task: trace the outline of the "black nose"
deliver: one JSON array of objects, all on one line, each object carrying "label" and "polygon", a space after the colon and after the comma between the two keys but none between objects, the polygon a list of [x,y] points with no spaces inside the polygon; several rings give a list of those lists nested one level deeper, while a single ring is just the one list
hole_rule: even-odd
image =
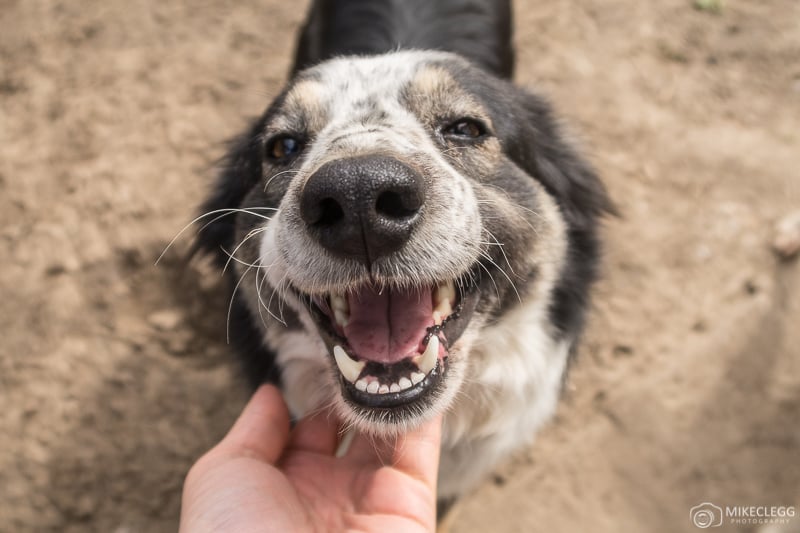
[{"label": "black nose", "polygon": [[309,231],[321,245],[338,256],[352,258],[369,264],[379,257],[387,255],[401,248],[409,239],[420,219],[424,201],[424,183],[422,177],[410,167],[393,158],[384,156],[362,156],[331,161],[323,165],[308,180],[301,194],[301,216]]}]

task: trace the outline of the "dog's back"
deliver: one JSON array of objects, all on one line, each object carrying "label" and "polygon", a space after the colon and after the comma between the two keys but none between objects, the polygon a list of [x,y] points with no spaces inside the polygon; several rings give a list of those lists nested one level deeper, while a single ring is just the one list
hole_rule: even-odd
[{"label": "dog's back", "polygon": [[511,43],[511,6],[508,0],[316,0],[312,6],[298,42],[293,73],[328,59],[344,55],[374,55],[400,49],[439,50],[457,53],[501,78],[510,78],[513,71],[513,49]]}]

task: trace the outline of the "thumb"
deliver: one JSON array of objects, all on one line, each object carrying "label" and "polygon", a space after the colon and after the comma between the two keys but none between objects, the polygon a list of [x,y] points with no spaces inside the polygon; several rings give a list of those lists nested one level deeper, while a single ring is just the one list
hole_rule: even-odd
[{"label": "thumb", "polygon": [[435,494],[440,454],[443,416],[439,416],[420,427],[406,434],[400,436],[395,446],[393,462],[395,467],[419,479],[428,485]]},{"label": "thumb", "polygon": [[290,424],[288,410],[278,389],[272,385],[262,385],[256,391],[231,429],[216,448],[216,452],[228,455],[239,456],[245,455],[269,463],[274,464],[280,457],[289,440]]}]

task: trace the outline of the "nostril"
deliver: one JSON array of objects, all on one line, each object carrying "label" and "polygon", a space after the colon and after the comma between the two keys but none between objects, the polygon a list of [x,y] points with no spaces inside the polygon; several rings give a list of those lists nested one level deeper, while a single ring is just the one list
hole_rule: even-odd
[{"label": "nostril", "polygon": [[403,195],[397,192],[391,191],[385,191],[379,195],[376,201],[375,208],[376,212],[380,215],[388,218],[399,219],[407,218],[413,215],[419,210],[420,204],[419,199],[414,195]]},{"label": "nostril", "polygon": [[320,227],[329,227],[335,225],[344,218],[344,212],[340,204],[334,198],[325,198],[319,202],[319,208],[317,220],[313,224]]}]

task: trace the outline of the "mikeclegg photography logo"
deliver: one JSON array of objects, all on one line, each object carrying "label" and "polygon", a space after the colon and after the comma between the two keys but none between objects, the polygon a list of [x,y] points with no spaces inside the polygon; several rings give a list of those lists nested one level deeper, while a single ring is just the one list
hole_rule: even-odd
[{"label": "mikeclegg photography logo", "polygon": [[690,520],[695,527],[702,529],[720,527],[725,522],[736,525],[750,525],[787,524],[796,518],[796,508],[792,506],[729,506],[721,507],[709,502],[704,502],[690,509]]},{"label": "mikeclegg photography logo", "polygon": [[697,527],[703,529],[714,527],[718,527],[722,525],[722,520],[723,510],[719,507],[709,502],[704,502],[690,509],[690,517],[693,524]]}]

